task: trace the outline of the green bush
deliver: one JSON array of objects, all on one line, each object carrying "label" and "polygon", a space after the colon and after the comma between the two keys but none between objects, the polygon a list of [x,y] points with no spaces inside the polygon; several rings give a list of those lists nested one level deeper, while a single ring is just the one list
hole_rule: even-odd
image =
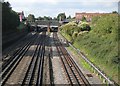
[{"label": "green bush", "polygon": [[78,34],[78,32],[74,32],[72,36],[73,39],[75,40],[77,38]]},{"label": "green bush", "polygon": [[[90,26],[93,28],[88,32],[86,32],[84,34],[84,30],[86,31],[87,29],[87,25],[89,25],[85,22],[80,22],[77,26],[78,28],[79,26],[79,31],[77,31],[76,29],[72,29],[72,38],[75,39],[73,45],[85,53],[89,59],[108,75],[111,78],[117,82],[118,71],[117,68],[119,63],[120,57],[118,55],[118,15],[116,14],[109,14],[111,15],[107,15],[99,17],[93,17],[93,19]],[[76,32],[75,34],[75,31],[73,31],[76,30]],[[113,69],[112,71],[110,70]],[[76,26],[76,24],[74,25]],[[67,34],[66,32],[65,34]]]},{"label": "green bush", "polygon": [[64,25],[63,24],[60,28],[60,31],[72,37],[72,41],[73,39],[72,43],[74,41],[73,38],[74,39],[78,36],[76,35],[80,35],[77,33],[80,33],[82,31],[89,31],[90,29],[90,27],[87,22],[83,22],[80,24],[81,23],[77,24],[75,23],[77,22],[73,21],[68,23]]},{"label": "green bush", "polygon": [[18,25],[17,29],[23,29],[27,28],[25,24],[21,22],[19,26]]},{"label": "green bush", "polygon": [[81,29],[81,31],[90,31],[91,29],[88,23],[87,22],[83,22],[79,25]]},{"label": "green bush", "polygon": [[60,27],[63,32],[71,36],[73,35],[71,34],[73,34],[75,29],[78,29],[77,24],[73,22],[71,22],[69,23],[64,25]]},{"label": "green bush", "polygon": [[[118,72],[116,68],[115,67],[115,66],[118,67],[119,60],[120,58],[118,56],[118,48],[117,50],[118,44],[118,32],[117,34],[118,28],[118,16],[116,15],[109,15],[105,16],[99,17],[95,20],[94,19],[91,25],[93,29],[88,33],[81,35],[78,36],[75,42],[75,45],[78,44],[80,48],[80,49],[84,49],[83,51],[88,54],[89,59],[90,59],[99,67],[113,79],[116,81],[117,81],[117,80],[116,76],[113,75],[118,75],[117,72]],[[111,72],[110,72],[112,68],[113,69],[115,70]],[[77,45],[76,47],[78,47]]]}]

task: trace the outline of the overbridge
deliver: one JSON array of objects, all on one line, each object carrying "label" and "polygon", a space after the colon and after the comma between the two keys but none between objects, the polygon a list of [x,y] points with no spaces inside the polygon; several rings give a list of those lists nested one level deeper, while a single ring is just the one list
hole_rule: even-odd
[{"label": "overbridge", "polygon": [[58,31],[58,29],[59,25],[60,25],[58,21],[52,21],[54,20],[48,21],[43,20],[39,20],[34,22],[29,22],[32,27],[34,27],[34,30],[38,29],[36,30],[40,31]]}]

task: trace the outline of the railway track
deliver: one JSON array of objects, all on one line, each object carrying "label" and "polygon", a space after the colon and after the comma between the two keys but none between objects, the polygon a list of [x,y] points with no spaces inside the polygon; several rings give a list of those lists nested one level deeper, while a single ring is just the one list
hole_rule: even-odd
[{"label": "railway track", "polygon": [[12,57],[11,57],[10,61],[7,62],[9,63],[4,64],[2,71],[0,75],[0,78],[2,78],[1,85],[4,85],[6,81],[7,81],[9,77],[15,69],[23,57],[30,47],[36,38],[38,36],[34,35],[32,38],[32,40],[27,43],[26,44],[21,50],[20,52]]},{"label": "railway track", "polygon": [[22,85],[20,86],[29,85],[27,86],[31,85],[35,85],[38,86],[42,84],[42,73],[44,61],[45,46],[44,44],[46,44],[44,42],[46,41],[40,41],[43,40],[45,37],[45,32],[42,36],[41,34],[41,38],[40,36],[37,43],[36,42],[37,47],[35,51],[36,52],[34,52],[32,57],[33,57],[27,71],[25,75],[25,76],[20,84]]},{"label": "railway track", "polygon": [[[24,40],[25,42],[21,44],[23,46],[21,47],[15,51],[14,52],[9,58],[9,59],[2,63],[2,68],[0,70],[4,70],[11,62],[11,61],[15,59],[15,58],[18,54],[22,53],[23,50],[27,45],[30,41],[29,39],[34,37],[31,36],[37,35],[35,34],[33,35],[29,35],[29,37],[24,38]],[[3,57],[3,59],[8,58],[8,56],[4,57],[6,58]],[[17,46],[17,45],[16,44],[16,46]],[[10,52],[10,51],[9,50],[9,52]]]},{"label": "railway track", "polygon": [[65,48],[64,48],[62,44],[59,40],[58,35],[57,37],[57,33],[54,33],[53,36],[54,41],[59,55],[64,69],[68,80],[69,84],[73,84],[71,85],[75,84],[87,86],[91,86],[90,85],[88,81],[85,77],[84,75],[76,64],[72,58],[67,52]]},{"label": "railway track", "polygon": [[28,65],[28,69],[26,73],[25,74],[25,78],[24,76],[23,80],[22,80],[18,83],[22,85],[28,84],[27,85],[34,84],[38,85],[37,86],[41,84],[42,84],[42,73],[44,61],[45,43],[44,45],[45,40],[44,42],[43,40],[45,37],[46,33],[45,32],[41,35],[40,36],[39,38],[38,35],[35,34],[35,36],[34,34],[32,38],[31,36],[31,41],[29,41],[21,48],[14,54],[8,62],[3,65],[3,68],[1,73],[0,76],[2,79],[1,83],[0,81],[1,85],[2,86],[7,85],[6,83],[7,81],[10,77],[16,68],[19,64],[20,62],[28,51],[30,48],[32,44],[37,45],[37,46],[33,54],[32,53],[32,57],[29,67]]},{"label": "railway track", "polygon": [[[34,34],[36,35],[31,36],[31,40],[27,41],[24,45],[23,47],[22,47],[17,51],[11,57],[7,62],[3,64],[3,68],[1,73],[0,74],[0,78],[2,78],[1,85],[2,86],[9,85],[7,84],[12,85],[8,83],[11,81],[10,80],[14,79],[13,76],[15,77],[15,74],[22,70],[22,71],[17,77],[18,81],[14,82],[14,83],[22,86],[29,85],[27,86],[32,85],[39,86],[43,84],[43,73],[44,63],[45,49],[47,37],[46,36],[46,32],[42,32],[40,35],[40,33]],[[74,61],[67,52],[67,51],[63,46],[61,42],[60,42],[58,38],[57,33],[54,33],[53,36],[56,47],[59,55],[65,72],[67,77],[69,84],[77,84],[81,85],[82,84],[86,86],[90,86],[89,82],[87,80]],[[51,56],[50,54],[52,51],[51,47],[50,49],[49,57],[49,61],[50,83],[52,85],[54,85],[53,81],[52,83],[53,77],[50,75],[54,73],[53,72],[51,69],[52,66],[50,56]],[[24,64],[24,67],[22,67],[22,64]],[[22,62],[23,61],[25,62]]]},{"label": "railway track", "polygon": [[16,54],[12,57],[11,57],[10,61],[7,62],[9,63],[4,64],[2,71],[0,75],[0,78],[2,78],[1,85],[3,86],[9,77],[15,69],[23,57],[30,47],[36,38],[36,35],[34,35],[31,41],[28,42],[21,50],[18,54]]}]

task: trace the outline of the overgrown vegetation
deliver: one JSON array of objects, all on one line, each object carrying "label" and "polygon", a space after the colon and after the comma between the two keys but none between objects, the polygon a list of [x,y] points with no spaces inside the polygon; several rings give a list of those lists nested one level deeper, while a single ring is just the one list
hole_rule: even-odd
[{"label": "overgrown vegetation", "polygon": [[[83,22],[82,20],[82,22],[77,24],[75,21],[73,21],[71,22],[66,24],[60,27],[61,33],[63,33],[63,35],[67,35],[66,36],[69,42],[73,43],[76,37],[81,34],[81,31],[89,31],[90,29],[90,27],[88,23],[87,22]],[[65,34],[64,34],[64,33],[65,33]]]},{"label": "overgrown vegetation", "polygon": [[[74,39],[74,41],[72,41],[73,45],[78,48],[86,54],[88,58],[102,70],[112,79],[116,81],[118,84],[118,70],[120,59],[120,57],[118,55],[118,15],[116,14],[110,14],[99,17],[93,17],[92,21],[90,26],[91,26],[90,30],[86,29],[86,26],[83,31],[82,29],[81,31],[81,27],[83,30],[82,23],[77,25],[78,24],[69,25],[71,24],[63,25],[61,28],[61,32],[64,36],[68,35],[72,38],[70,39]],[[76,31],[77,30],[78,35],[75,33]],[[87,23],[86,25],[88,25]]]},{"label": "overgrown vegetation", "polygon": [[59,21],[62,21],[66,19],[66,17],[65,13],[59,13],[57,17],[58,22]]},{"label": "overgrown vegetation", "polygon": [[27,21],[31,22],[35,22],[35,16],[33,14],[29,14],[27,18]]},{"label": "overgrown vegetation", "polygon": [[18,14],[14,11],[12,9],[9,2],[0,2],[2,5],[2,26],[3,30],[2,28],[3,33],[10,30],[15,30],[17,26],[19,26],[20,23]]},{"label": "overgrown vegetation", "polygon": [[28,28],[22,21],[17,28],[17,29],[21,30],[24,29],[28,29]]}]

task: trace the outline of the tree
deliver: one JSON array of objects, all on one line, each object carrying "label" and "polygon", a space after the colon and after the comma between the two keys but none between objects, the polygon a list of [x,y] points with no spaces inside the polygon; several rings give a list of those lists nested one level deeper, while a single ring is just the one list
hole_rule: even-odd
[{"label": "tree", "polygon": [[118,12],[117,11],[113,11],[112,13],[117,14]]},{"label": "tree", "polygon": [[44,18],[40,16],[39,15],[38,20],[44,20]]},{"label": "tree", "polygon": [[8,30],[11,30],[16,29],[16,28],[20,23],[18,14],[14,11],[13,11],[11,6],[9,2],[2,2],[2,23],[3,31],[2,29],[3,33]]},{"label": "tree", "polygon": [[60,13],[59,15],[58,13],[57,20],[62,21],[66,19],[66,17],[65,13]]},{"label": "tree", "polygon": [[71,19],[71,18],[70,14],[67,18],[67,19]]},{"label": "tree", "polygon": [[81,20],[82,21],[87,21],[85,17],[83,16]]},{"label": "tree", "polygon": [[35,22],[35,16],[33,14],[29,14],[27,20],[31,22]]},{"label": "tree", "polygon": [[81,26],[81,31],[90,31],[91,29],[89,25],[90,24],[85,23],[87,22],[82,22],[84,23],[81,23],[80,28]]},{"label": "tree", "polygon": [[55,18],[54,16],[53,20],[57,20],[56,16]]},{"label": "tree", "polygon": [[75,19],[75,17],[71,18],[74,19]]},{"label": "tree", "polygon": [[52,17],[48,16],[49,17],[45,16],[44,15],[44,20],[52,20]]}]

